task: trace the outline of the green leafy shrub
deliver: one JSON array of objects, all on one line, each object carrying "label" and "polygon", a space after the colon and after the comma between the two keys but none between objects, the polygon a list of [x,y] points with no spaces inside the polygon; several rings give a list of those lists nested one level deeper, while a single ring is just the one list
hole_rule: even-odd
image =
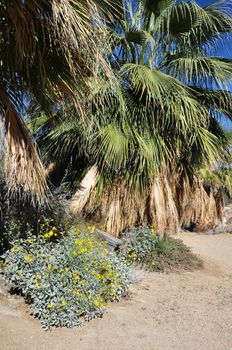
[{"label": "green leafy shrub", "polygon": [[156,271],[185,270],[191,270],[200,267],[202,263],[198,257],[194,254],[191,251],[181,240],[168,237],[161,238],[153,229],[138,227],[125,233],[123,237],[123,243],[120,249],[120,255],[124,257],[129,264],[136,263],[150,270]]},{"label": "green leafy shrub", "polygon": [[18,239],[12,248],[5,255],[5,272],[6,280],[18,286],[26,298],[32,305],[33,314],[40,319],[43,325],[48,328],[52,326],[64,326],[71,327],[80,325],[85,320],[89,320],[103,314],[107,302],[118,300],[125,294],[130,281],[130,275],[128,267],[123,260],[108,250],[106,243],[99,240],[93,228],[81,233],[79,229],[71,228],[65,236],[55,227],[50,227],[44,223],[41,227],[41,234],[37,236],[30,236],[26,239]]}]

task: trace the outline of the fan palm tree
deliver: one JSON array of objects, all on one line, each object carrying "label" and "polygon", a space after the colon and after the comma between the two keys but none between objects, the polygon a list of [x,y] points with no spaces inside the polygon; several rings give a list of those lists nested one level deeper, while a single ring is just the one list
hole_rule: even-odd
[{"label": "fan palm tree", "polygon": [[[232,18],[228,9],[222,1],[202,8],[193,1],[162,0],[158,1],[141,0],[133,1],[124,2],[124,19],[109,27],[107,33],[101,33],[107,42],[104,54],[114,71],[118,84],[112,85],[102,73],[102,80],[87,79],[93,95],[84,102],[91,112],[88,122],[85,126],[74,112],[74,119],[55,128],[46,140],[50,140],[49,147],[55,161],[62,162],[72,158],[71,167],[76,170],[92,168],[83,181],[87,190],[79,188],[72,204],[72,210],[76,212],[95,213],[104,218],[106,227],[109,232],[117,234],[127,227],[139,223],[155,223],[159,230],[171,230],[182,224],[187,225],[208,220],[209,225],[214,224],[216,218],[222,216],[215,199],[216,194],[206,192],[200,179],[196,175],[202,167],[210,165],[227,157],[228,142],[219,122],[219,118],[222,114],[231,120],[231,109],[232,95],[229,89],[232,72],[231,60],[216,56],[215,47],[224,47],[229,40],[232,27]],[[189,210],[190,201],[195,201],[196,205]],[[211,211],[211,216],[207,219],[207,211]],[[62,142],[62,149],[58,146]]]},{"label": "fan palm tree", "polygon": [[105,61],[100,57],[98,48],[93,33],[99,24],[101,19],[114,21],[120,7],[120,1],[103,0],[87,1],[75,0],[71,1],[39,0],[0,0],[0,24],[1,28],[0,37],[0,110],[1,140],[4,145],[3,150],[5,162],[6,179],[10,190],[17,191],[21,195],[30,195],[36,202],[43,202],[46,197],[47,187],[44,170],[34,143],[23,120],[23,113],[26,105],[32,100],[41,106],[48,116],[52,117],[54,110],[59,108],[60,104],[71,103],[78,112],[83,117],[82,99],[88,88],[83,78],[88,75],[95,74],[95,64],[101,66],[105,65]]}]

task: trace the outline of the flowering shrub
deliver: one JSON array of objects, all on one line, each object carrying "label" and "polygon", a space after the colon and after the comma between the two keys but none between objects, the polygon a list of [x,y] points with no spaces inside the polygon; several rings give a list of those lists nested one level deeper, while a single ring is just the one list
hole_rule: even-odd
[{"label": "flowering shrub", "polygon": [[200,267],[202,264],[201,260],[195,255],[191,251],[181,240],[168,237],[162,238],[152,229],[148,227],[138,227],[125,233],[123,237],[123,243],[120,249],[120,255],[124,257],[129,264],[136,263],[148,269],[156,271],[185,270],[191,270]]},{"label": "flowering shrub", "polygon": [[107,302],[121,299],[124,294],[130,282],[129,270],[121,258],[117,257],[114,253],[109,251],[106,244],[98,239],[92,227],[85,232],[81,232],[73,227],[66,235],[61,234],[57,228],[43,224],[41,228],[41,234],[37,236],[31,236],[26,239],[18,239],[12,248],[5,255],[5,273],[6,279],[20,287],[24,296],[32,305],[33,314],[40,319],[43,325],[48,328],[52,326],[66,326],[71,327],[79,325],[84,320],[89,320],[103,314]]}]

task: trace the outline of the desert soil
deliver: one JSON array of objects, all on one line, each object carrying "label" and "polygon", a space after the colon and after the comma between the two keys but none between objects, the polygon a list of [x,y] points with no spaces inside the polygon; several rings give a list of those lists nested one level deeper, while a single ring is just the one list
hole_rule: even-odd
[{"label": "desert soil", "polygon": [[16,299],[4,294],[4,288],[0,296],[0,350],[118,350],[232,350],[232,234],[208,235],[199,235],[192,233],[183,233],[178,236],[204,260],[204,268],[199,271],[168,274],[152,273],[141,271],[136,272],[137,282],[132,286],[130,298],[112,305],[103,319],[96,319],[78,329],[57,329],[46,332],[42,329],[40,323],[29,315],[27,308],[21,299]]}]

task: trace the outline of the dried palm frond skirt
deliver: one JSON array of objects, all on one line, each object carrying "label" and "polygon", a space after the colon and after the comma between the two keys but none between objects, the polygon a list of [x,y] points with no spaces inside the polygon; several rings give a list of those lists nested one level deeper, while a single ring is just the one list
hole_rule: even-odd
[{"label": "dried palm frond skirt", "polygon": [[153,184],[146,193],[142,195],[134,191],[125,183],[116,184],[105,189],[101,198],[95,201],[95,197],[96,193],[95,188],[98,178],[97,166],[93,166],[82,181],[79,188],[73,197],[70,204],[70,213],[74,216],[81,216],[93,219],[97,222],[101,223],[103,229],[114,236],[118,237],[125,230],[136,225],[148,225],[154,227],[160,235],[177,233],[180,227],[194,231],[204,231],[212,229],[215,225],[223,220],[223,211],[224,205],[223,194],[220,188],[214,188],[206,187],[200,178],[196,176],[192,184],[186,183],[180,185],[177,180],[170,182],[168,176],[164,174],[155,177]]}]

